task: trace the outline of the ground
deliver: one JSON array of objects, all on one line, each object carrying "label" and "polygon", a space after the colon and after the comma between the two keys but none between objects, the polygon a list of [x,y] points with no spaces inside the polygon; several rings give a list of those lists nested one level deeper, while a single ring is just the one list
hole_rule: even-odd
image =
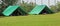
[{"label": "ground", "polygon": [[11,16],[7,17],[3,16],[5,17],[0,16],[1,17],[0,20],[0,26],[60,26],[60,13],[53,13],[55,14],[51,14],[41,15],[32,15],[20,16]]}]

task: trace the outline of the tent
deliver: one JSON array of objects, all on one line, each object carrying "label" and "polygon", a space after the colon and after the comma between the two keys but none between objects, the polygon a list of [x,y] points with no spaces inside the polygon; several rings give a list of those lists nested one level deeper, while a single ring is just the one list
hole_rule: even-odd
[{"label": "tent", "polygon": [[3,10],[3,9],[0,8],[0,16],[4,15],[2,14]]},{"label": "tent", "polygon": [[28,14],[41,14],[45,13],[49,14],[54,13],[45,5],[37,5],[33,10],[32,8],[32,12],[31,10]]},{"label": "tent", "polygon": [[2,16],[2,12],[0,8],[0,16]]},{"label": "tent", "polygon": [[15,16],[22,15],[26,15],[27,14],[21,7],[16,5],[17,6],[10,6],[7,8],[2,12],[4,16]]}]

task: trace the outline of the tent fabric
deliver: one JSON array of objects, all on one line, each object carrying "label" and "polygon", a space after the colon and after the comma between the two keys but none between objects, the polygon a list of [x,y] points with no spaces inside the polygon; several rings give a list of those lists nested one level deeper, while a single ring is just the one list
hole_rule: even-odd
[{"label": "tent fabric", "polygon": [[9,6],[3,13],[4,15],[8,16],[18,8],[20,6]]},{"label": "tent fabric", "polygon": [[[46,10],[49,12],[53,12],[45,5],[37,5],[33,10],[28,13],[31,14],[37,14],[41,13],[43,9],[48,9]],[[46,7],[47,7],[48,8],[46,8]]]},{"label": "tent fabric", "polygon": [[[10,6],[4,10],[5,10],[2,12],[5,16],[8,16],[11,15],[16,10],[18,9],[20,11],[21,10],[21,11],[25,12],[20,8],[20,6]],[[19,9],[20,9],[20,10]],[[23,14],[23,13],[22,13]]]},{"label": "tent fabric", "polygon": [[54,12],[52,11],[46,6],[45,7],[40,13],[40,14],[44,14],[44,13],[48,14],[52,14]]}]

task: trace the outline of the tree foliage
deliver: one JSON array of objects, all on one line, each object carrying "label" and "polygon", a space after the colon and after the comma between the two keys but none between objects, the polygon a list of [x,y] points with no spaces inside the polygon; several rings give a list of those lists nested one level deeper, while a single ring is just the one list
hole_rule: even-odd
[{"label": "tree foliage", "polygon": [[2,4],[0,4],[0,11],[1,13],[4,9],[5,11],[5,7],[6,8],[10,5],[11,5],[15,4],[17,0],[1,0],[2,2]]},{"label": "tree foliage", "polygon": [[58,2],[57,5],[57,10],[60,11],[60,2]]},{"label": "tree foliage", "polygon": [[23,1],[20,5],[23,7],[26,12],[28,12],[32,10],[35,6],[35,3],[32,2],[28,3]]},{"label": "tree foliage", "polygon": [[14,5],[12,4],[16,3],[17,0],[2,0],[3,2],[4,3],[8,5]]},{"label": "tree foliage", "polygon": [[51,10],[53,10],[55,12],[59,12],[60,10],[60,3],[59,0],[56,4],[58,5],[51,5]]}]

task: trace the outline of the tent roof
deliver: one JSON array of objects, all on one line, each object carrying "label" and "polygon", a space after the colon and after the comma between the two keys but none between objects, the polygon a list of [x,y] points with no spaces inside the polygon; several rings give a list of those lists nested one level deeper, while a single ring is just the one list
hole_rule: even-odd
[{"label": "tent roof", "polygon": [[46,9],[44,8],[48,6],[44,5],[38,5],[30,12],[28,13],[31,14],[38,14],[44,9]]},{"label": "tent roof", "polygon": [[[8,16],[12,14],[16,9],[20,7],[20,6],[9,6],[9,7],[5,9],[2,13],[6,16]],[[23,11],[22,9],[21,11]],[[22,8],[20,8],[20,9],[21,9]]]}]

